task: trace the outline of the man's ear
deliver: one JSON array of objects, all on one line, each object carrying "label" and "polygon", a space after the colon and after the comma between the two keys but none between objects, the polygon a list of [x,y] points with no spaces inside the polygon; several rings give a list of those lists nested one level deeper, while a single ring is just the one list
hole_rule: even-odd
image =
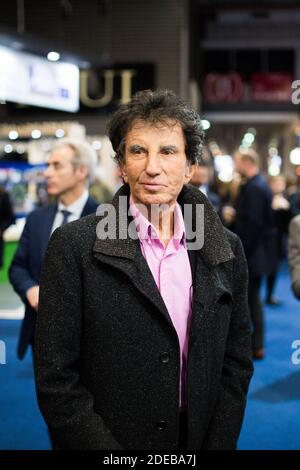
[{"label": "man's ear", "polygon": [[80,176],[80,179],[83,181],[87,178],[89,173],[89,169],[88,166],[84,165],[80,165],[76,168]]},{"label": "man's ear", "polygon": [[126,165],[124,164],[122,165],[120,165],[120,169],[122,177],[125,183],[128,183],[128,178],[126,170]]},{"label": "man's ear", "polygon": [[193,175],[195,170],[195,166],[188,163],[186,167],[185,174],[185,184],[187,184],[191,179]]}]

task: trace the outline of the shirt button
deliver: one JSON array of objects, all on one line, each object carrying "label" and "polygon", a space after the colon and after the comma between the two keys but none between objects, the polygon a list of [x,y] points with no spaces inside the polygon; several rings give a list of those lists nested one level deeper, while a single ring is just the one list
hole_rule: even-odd
[{"label": "shirt button", "polygon": [[170,360],[170,354],[168,352],[164,352],[160,354],[160,360],[163,364],[167,364]]},{"label": "shirt button", "polygon": [[167,425],[167,422],[164,420],[160,420],[160,421],[156,423],[155,427],[158,431],[162,431],[166,429]]}]

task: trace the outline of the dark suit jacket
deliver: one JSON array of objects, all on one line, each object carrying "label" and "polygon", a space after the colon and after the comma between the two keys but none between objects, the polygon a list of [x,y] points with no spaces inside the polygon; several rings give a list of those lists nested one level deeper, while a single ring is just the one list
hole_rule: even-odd
[{"label": "dark suit jacket", "polygon": [[4,246],[3,237],[3,233],[10,225],[14,223],[15,218],[11,203],[8,195],[5,191],[0,188],[0,269],[3,264],[3,254]]},{"label": "dark suit jacket", "polygon": [[[178,443],[180,354],[178,337],[150,270],[142,254],[139,241],[131,238],[101,239],[95,236],[100,217],[89,216],[56,230],[49,243],[43,267],[35,347],[35,368],[37,395],[41,411],[49,427],[56,447],[66,449],[140,449],[175,450]],[[187,372],[187,398],[189,434],[188,449],[235,449],[242,422],[248,386],[252,373],[249,322],[247,304],[247,269],[242,247],[238,237],[225,229],[205,196],[196,188],[184,187],[179,198],[180,204],[204,204],[204,247],[192,253],[195,263],[193,282],[194,292]],[[119,191],[113,201],[117,216],[117,235],[120,225],[118,195],[130,195],[126,184]]]},{"label": "dark suit jacket", "polygon": [[276,248],[276,229],[274,215],[273,211],[271,207],[272,201],[272,194],[271,190],[262,176],[259,174],[249,180],[242,186],[237,200],[236,209],[236,220],[234,228],[235,231],[241,239],[245,252],[248,263],[249,271],[250,276],[254,277],[269,274],[273,271],[273,265]]},{"label": "dark suit jacket", "polygon": [[[37,313],[29,304],[26,297],[26,293],[28,289],[34,286],[39,285],[42,263],[50,235],[51,230],[57,210],[57,205],[53,204],[46,207],[35,210],[28,215],[24,229],[17,249],[9,270],[9,278],[14,288],[25,304],[25,317],[22,324],[18,347],[18,356],[21,360],[24,356],[28,347],[33,341]],[[83,210],[81,216],[85,216],[96,212],[97,208],[97,204],[93,199],[89,197]]]}]

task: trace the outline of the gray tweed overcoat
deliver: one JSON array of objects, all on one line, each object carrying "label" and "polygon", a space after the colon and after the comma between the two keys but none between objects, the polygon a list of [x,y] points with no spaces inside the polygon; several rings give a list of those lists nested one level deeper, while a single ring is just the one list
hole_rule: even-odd
[{"label": "gray tweed overcoat", "polygon": [[[130,239],[101,240],[95,235],[99,216],[91,215],[57,229],[51,237],[43,266],[34,350],[37,395],[41,411],[49,428],[56,447],[64,449],[120,449],[175,450],[178,444],[179,414],[179,381],[180,363],[178,338],[164,303],[139,246],[139,241]],[[193,285],[194,291],[187,371],[188,449],[234,449],[240,432],[252,368],[249,321],[247,305],[247,267],[241,243],[237,236],[225,229],[207,199],[198,189],[185,186],[178,197],[179,204],[204,204],[204,247],[189,253],[193,270]],[[129,195],[129,188],[125,184],[113,199],[114,206],[118,208],[118,195]]]}]

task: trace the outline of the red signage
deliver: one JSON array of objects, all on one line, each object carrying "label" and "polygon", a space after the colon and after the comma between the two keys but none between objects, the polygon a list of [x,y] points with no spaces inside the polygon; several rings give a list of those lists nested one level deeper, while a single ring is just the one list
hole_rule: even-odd
[{"label": "red signage", "polygon": [[291,74],[285,73],[254,73],[251,77],[250,82],[246,82],[240,74],[236,73],[223,74],[209,73],[204,79],[203,98],[206,103],[243,103],[260,101],[261,102],[287,102],[291,101],[291,92],[292,78]]},{"label": "red signage", "polygon": [[251,95],[252,101],[258,101],[287,102],[291,100],[291,92],[292,76],[287,73],[254,73],[251,78]]},{"label": "red signage", "polygon": [[204,83],[204,100],[211,103],[232,102],[237,102],[242,101],[244,94],[244,86],[242,78],[239,74],[235,73],[227,74],[223,74],[209,73],[206,77]]}]

